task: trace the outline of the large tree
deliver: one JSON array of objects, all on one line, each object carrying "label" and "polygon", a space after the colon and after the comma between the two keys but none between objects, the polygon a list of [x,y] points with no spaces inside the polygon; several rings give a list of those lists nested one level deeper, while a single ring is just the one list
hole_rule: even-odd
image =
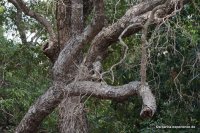
[{"label": "large tree", "polygon": [[[27,133],[36,132],[43,119],[47,116],[57,107],[59,108],[59,129],[61,133],[88,132],[88,125],[84,110],[84,97],[90,96],[105,99],[115,99],[119,101],[125,100],[129,97],[136,95],[141,96],[143,103],[140,115],[143,117],[152,117],[156,110],[156,103],[155,98],[151,91],[149,86],[146,82],[147,51],[149,46],[148,33],[149,26],[155,27],[156,25],[160,25],[180,11],[189,0],[148,0],[143,2],[139,2],[128,9],[124,15],[115,22],[105,26],[105,17],[104,0],[57,0],[55,13],[56,15],[56,23],[51,22],[44,16],[34,11],[22,0],[7,0],[17,8],[17,16],[16,23],[22,42],[25,44],[29,43],[26,39],[26,35],[24,32],[24,27],[20,25],[22,13],[33,18],[41,24],[45,28],[49,35],[48,42],[44,44],[43,49],[42,49],[44,53],[53,64],[53,82],[51,87],[41,96],[37,100],[30,108],[15,130],[16,133]],[[102,61],[107,57],[109,46],[115,44],[119,41],[125,48],[124,56],[120,62],[112,66],[110,70],[113,74],[113,68],[124,60],[128,48],[122,38],[138,33],[140,30],[142,34],[141,37],[141,68],[140,73],[141,77],[141,81],[133,81],[127,84],[120,86],[112,86],[106,83],[103,77],[106,72],[103,72],[101,66]]]}]

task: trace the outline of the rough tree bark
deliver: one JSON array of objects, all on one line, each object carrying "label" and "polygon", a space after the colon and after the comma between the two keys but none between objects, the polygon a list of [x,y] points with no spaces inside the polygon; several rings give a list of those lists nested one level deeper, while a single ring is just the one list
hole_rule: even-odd
[{"label": "rough tree bark", "polygon": [[[81,0],[72,0],[74,1],[66,0],[60,0],[58,1],[57,12],[57,23],[58,21],[57,26],[59,28],[58,33],[58,41],[61,47],[60,46],[61,49],[65,47],[66,46],[65,42],[69,40],[72,37],[81,34],[83,30],[83,18],[82,20],[83,14],[83,1]],[[66,95],[64,99],[62,101],[59,106],[59,130],[61,133],[76,132],[88,132],[86,118],[86,116],[84,112],[84,104],[82,103],[81,96],[68,96]],[[79,65],[81,60],[82,56],[81,54],[76,54],[77,58],[72,59],[76,65]],[[75,76],[75,71],[77,71],[75,66],[71,66],[70,71],[66,72],[69,75]],[[69,80],[69,78],[66,74],[66,76],[62,77],[64,81],[65,82]],[[67,82],[68,83],[71,81]]]},{"label": "rough tree bark", "polygon": [[[143,117],[152,117],[156,110],[156,103],[155,98],[151,92],[148,85],[145,81],[142,81],[143,86],[141,89],[141,82],[135,81],[122,86],[111,86],[104,83],[94,82],[91,73],[95,69],[93,65],[98,56],[102,57],[105,52],[111,44],[118,41],[119,36],[123,33],[123,37],[125,37],[133,34],[144,28],[146,23],[155,25],[161,23],[166,19],[173,15],[186,4],[189,0],[154,0],[142,2],[128,9],[124,16],[123,16],[116,22],[107,27],[104,27],[104,0],[57,0],[56,17],[57,22],[56,26],[51,24],[51,22],[41,15],[31,10],[23,0],[7,0],[17,8],[17,10],[37,20],[40,24],[44,26],[49,34],[49,38],[48,43],[44,44],[43,51],[46,56],[51,60],[54,65],[53,68],[53,82],[51,87],[32,105],[27,113],[16,128],[15,133],[35,133],[43,119],[52,112],[55,108],[59,106],[59,116],[60,114],[59,128],[61,133],[78,133],[76,132],[84,133],[88,132],[87,122],[84,111],[84,105],[82,102],[82,96],[92,96],[103,99],[109,99],[126,100],[129,96],[140,95],[142,98],[143,103],[140,115]],[[92,12],[90,10],[94,10],[93,18],[89,24],[85,26],[88,15]],[[87,52],[87,56],[83,57],[82,49],[86,45],[91,45],[90,49]],[[22,33],[21,36],[25,36]]]}]

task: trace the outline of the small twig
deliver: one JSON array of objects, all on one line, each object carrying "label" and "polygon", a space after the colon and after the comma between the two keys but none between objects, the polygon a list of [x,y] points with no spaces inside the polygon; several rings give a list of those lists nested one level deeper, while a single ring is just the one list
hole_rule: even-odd
[{"label": "small twig", "polygon": [[149,44],[147,37],[148,32],[148,28],[151,23],[151,22],[154,18],[154,16],[157,10],[161,9],[166,7],[166,4],[168,4],[168,1],[167,1],[162,5],[160,5],[154,8],[151,13],[150,16],[146,22],[143,26],[142,30],[141,43],[142,41],[141,52],[142,56],[141,57],[141,66],[140,70],[141,80],[141,85],[144,86],[145,86],[146,79],[147,63],[148,63],[147,58],[147,48]]},{"label": "small twig", "polygon": [[121,0],[118,0],[116,4],[115,5],[114,17],[113,22],[113,24],[116,19],[117,10],[117,6],[118,6]]},{"label": "small twig", "polygon": [[137,24],[132,24],[125,28],[124,30],[118,38],[120,42],[120,43],[125,49],[122,59],[120,61],[113,65],[111,67],[108,71],[104,72],[101,74],[101,79],[103,76],[104,75],[110,72],[111,72],[112,79],[112,83],[114,83],[114,74],[113,69],[117,66],[124,62],[124,61],[126,58],[128,50],[128,46],[126,44],[122,39],[122,37],[128,30],[129,29],[134,26],[141,26],[141,24],[139,23],[135,23]]}]

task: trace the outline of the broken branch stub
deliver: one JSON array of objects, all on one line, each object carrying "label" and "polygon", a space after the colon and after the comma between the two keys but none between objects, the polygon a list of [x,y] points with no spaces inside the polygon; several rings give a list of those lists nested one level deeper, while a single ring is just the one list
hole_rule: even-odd
[{"label": "broken branch stub", "polygon": [[157,106],[156,105],[156,100],[150,89],[148,85],[141,85],[141,88],[139,90],[139,94],[142,98],[143,103],[141,113],[140,111],[140,116],[144,118],[150,118],[155,114]]},{"label": "broken branch stub", "polygon": [[49,40],[49,41],[44,43],[42,47],[42,50],[43,52],[51,61],[52,62],[54,63],[56,60],[59,54],[59,49],[58,42],[55,38],[53,41]]}]

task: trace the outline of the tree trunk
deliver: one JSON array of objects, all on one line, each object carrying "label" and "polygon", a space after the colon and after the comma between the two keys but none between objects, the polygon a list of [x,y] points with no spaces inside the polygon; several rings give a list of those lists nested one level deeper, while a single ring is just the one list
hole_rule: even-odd
[{"label": "tree trunk", "polygon": [[[119,40],[119,37],[125,37],[136,33],[144,27],[148,21],[152,24],[156,25],[171,17],[181,10],[183,6],[189,0],[168,0],[167,2],[163,0],[154,0],[143,2],[131,7],[118,21],[104,28],[104,4],[103,0],[90,0],[89,2],[86,0],[57,0],[56,18],[57,26],[53,25],[43,16],[31,10],[23,0],[7,0],[10,2],[18,9],[19,9],[27,15],[37,20],[40,24],[44,26],[49,34],[49,42],[44,46],[43,51],[46,56],[50,58],[54,64],[53,67],[53,77],[54,81],[52,86],[41,96],[29,110],[15,130],[15,133],[33,133],[37,132],[38,127],[44,118],[48,115],[59,105],[59,129],[61,133],[84,133],[88,132],[87,120],[84,111],[84,104],[81,96],[91,96],[104,99],[111,99],[124,100],[131,96],[138,95],[142,96],[143,106],[140,115],[143,117],[152,117],[156,110],[156,102],[154,97],[147,83],[141,87],[141,82],[133,82],[120,86],[111,86],[92,80],[90,70],[95,70],[93,63],[96,61],[97,57],[102,55],[107,50],[110,45]],[[83,25],[92,8],[89,6],[92,6],[94,11],[93,14],[93,18],[83,31]],[[81,52],[88,43],[91,46],[88,50],[83,61],[83,55]],[[154,15],[154,19],[150,19],[148,18]],[[155,12],[159,9],[162,9],[158,12]],[[82,68],[85,70],[82,72]]]},{"label": "tree trunk", "polygon": [[85,112],[84,111],[84,104],[82,103],[81,96],[76,96],[74,97],[68,97],[63,100],[59,107],[60,123],[59,127],[60,133],[87,133],[88,131],[87,121]]},{"label": "tree trunk", "polygon": [[[67,42],[72,37],[82,33],[83,29],[83,19],[82,21],[83,15],[83,1],[81,0],[72,0],[74,1],[68,0],[59,0],[58,4],[57,5],[57,22],[58,36],[58,40],[60,47],[61,51],[63,49],[66,44],[64,43]],[[84,112],[84,105],[81,100],[81,96],[67,96],[67,94],[61,103],[60,102],[59,109],[59,129],[60,133],[86,133],[88,132],[88,128],[86,120],[86,115]],[[71,82],[70,81],[67,75],[72,75],[71,77],[73,80],[76,74],[73,72],[77,71],[74,62],[70,70],[66,72],[66,76],[64,78],[64,82],[69,81],[67,84]],[[79,62],[82,62],[82,55],[80,54],[75,56],[77,57],[72,60],[77,63],[75,64],[79,66]]]}]

